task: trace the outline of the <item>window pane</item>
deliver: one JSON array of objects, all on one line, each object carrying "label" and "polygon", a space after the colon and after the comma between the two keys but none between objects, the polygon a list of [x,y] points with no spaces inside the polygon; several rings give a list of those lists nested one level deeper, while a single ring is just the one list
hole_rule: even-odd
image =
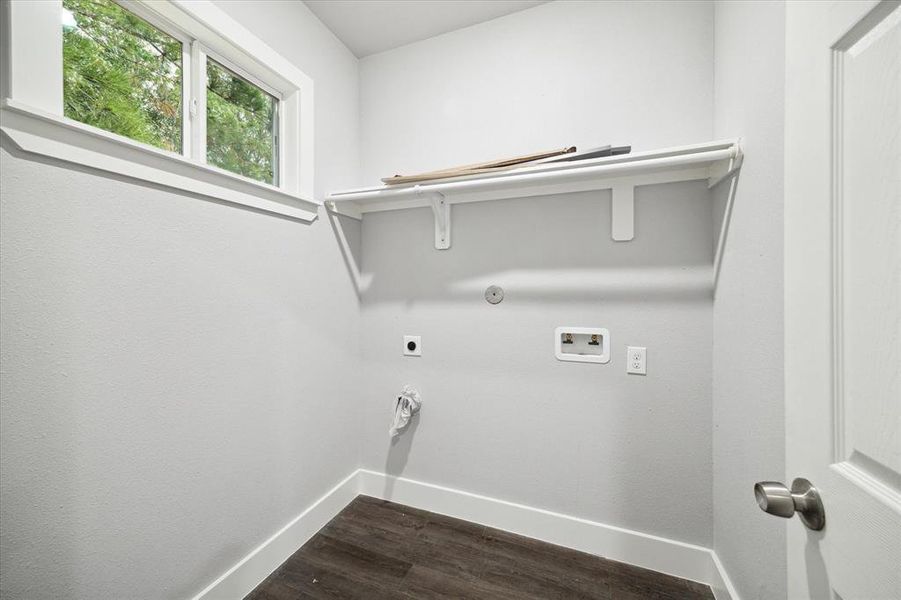
[{"label": "window pane", "polygon": [[167,150],[182,152],[182,43],[108,0],[63,0],[62,25],[63,30],[64,114],[69,118]]},{"label": "window pane", "polygon": [[277,185],[277,99],[256,86],[241,78],[213,60],[207,60],[207,159],[209,163],[256,180]]}]

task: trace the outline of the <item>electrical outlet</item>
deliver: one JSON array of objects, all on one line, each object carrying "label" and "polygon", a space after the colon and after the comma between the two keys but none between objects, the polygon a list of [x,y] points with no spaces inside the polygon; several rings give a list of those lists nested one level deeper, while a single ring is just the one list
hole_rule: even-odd
[{"label": "electrical outlet", "polygon": [[635,347],[629,346],[627,349],[627,373],[631,374],[646,375],[647,373],[647,362],[646,347]]},{"label": "electrical outlet", "polygon": [[403,354],[406,356],[422,356],[421,341],[421,336],[404,335],[403,338]]}]

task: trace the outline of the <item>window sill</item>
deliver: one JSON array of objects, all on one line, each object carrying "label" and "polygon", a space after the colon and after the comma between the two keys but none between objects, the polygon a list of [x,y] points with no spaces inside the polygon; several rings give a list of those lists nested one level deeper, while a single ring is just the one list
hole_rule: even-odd
[{"label": "window sill", "polygon": [[237,205],[306,222],[315,221],[320,203],[254,180],[107,132],[66,118],[51,114],[10,99],[0,102],[0,128],[18,148],[25,152],[53,158],[211,198]]}]

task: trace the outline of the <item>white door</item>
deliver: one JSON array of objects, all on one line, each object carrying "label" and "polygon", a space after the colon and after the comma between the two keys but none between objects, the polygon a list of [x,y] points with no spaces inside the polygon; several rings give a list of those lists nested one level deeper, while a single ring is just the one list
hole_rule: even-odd
[{"label": "white door", "polygon": [[790,599],[901,600],[901,277],[901,33],[901,9],[898,1],[790,1],[786,8],[785,253],[785,373],[787,478],[805,477],[819,489],[825,510],[825,528],[812,532],[797,517],[788,522],[788,587]]}]

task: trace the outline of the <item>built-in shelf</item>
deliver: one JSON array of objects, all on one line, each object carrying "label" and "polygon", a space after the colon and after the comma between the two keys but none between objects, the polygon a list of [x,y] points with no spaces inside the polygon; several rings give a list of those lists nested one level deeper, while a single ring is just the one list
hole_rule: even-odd
[{"label": "built-in shelf", "polygon": [[740,140],[732,139],[631,154],[568,162],[539,164],[495,173],[451,178],[415,184],[388,185],[333,192],[327,196],[327,206],[335,212],[359,219],[364,213],[420,207],[432,207],[435,221],[435,248],[449,249],[451,241],[451,204],[600,190],[612,190],[611,236],[615,241],[628,241],[634,238],[634,190],[636,186],[706,179],[710,188],[728,178],[740,168],[742,157]]}]

